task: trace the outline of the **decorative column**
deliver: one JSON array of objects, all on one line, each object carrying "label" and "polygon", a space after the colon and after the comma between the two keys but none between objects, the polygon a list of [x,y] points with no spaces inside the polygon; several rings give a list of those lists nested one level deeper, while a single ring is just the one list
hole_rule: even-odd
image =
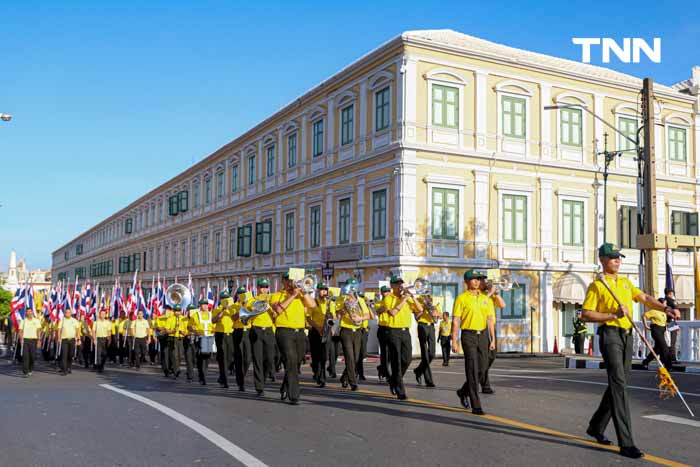
[{"label": "decorative column", "polygon": [[297,257],[297,261],[306,262],[306,248],[305,225],[305,212],[306,207],[305,200],[306,196],[303,193],[300,198],[299,205],[298,223],[296,235],[299,240],[298,251],[300,252]]},{"label": "decorative column", "polygon": [[[551,122],[552,112],[544,109],[540,111],[541,118],[540,155],[542,159],[552,159],[551,130]],[[541,102],[543,107],[551,104],[551,86],[548,84],[543,84],[540,86]]]},{"label": "decorative column", "polygon": [[552,226],[553,215],[554,211],[553,206],[553,200],[552,181],[548,179],[540,178],[540,203],[541,207],[540,216],[540,242],[542,246],[541,255],[541,260],[546,263],[553,262],[553,249]]},{"label": "decorative column", "polygon": [[333,162],[333,156],[335,143],[334,142],[334,131],[335,127],[334,122],[334,117],[335,111],[333,98],[329,98],[327,101],[327,129],[326,133],[327,139],[326,147],[324,153],[324,158],[326,161],[326,167],[329,167]]},{"label": "decorative column", "polygon": [[364,243],[365,217],[365,177],[359,177],[357,180],[357,187],[356,191],[357,197],[357,208],[356,213],[357,217],[354,223],[356,227],[356,242],[361,244]]},{"label": "decorative column", "polygon": [[326,195],[325,208],[326,212],[325,233],[325,244],[322,246],[329,247],[333,245],[332,238],[333,214],[333,189],[329,185],[326,189]]},{"label": "decorative column", "polygon": [[367,104],[367,83],[365,79],[360,83],[359,100],[359,109],[360,113],[359,126],[359,136],[358,140],[359,148],[358,154],[363,155],[366,151],[367,127],[367,113],[368,109]]},{"label": "decorative column", "polygon": [[284,128],[280,126],[277,130],[278,135],[276,149],[276,185],[278,186],[282,184],[283,180],[283,168],[285,167],[283,163],[283,134]]},{"label": "decorative column", "polygon": [[486,259],[488,255],[489,231],[489,190],[490,192],[489,179],[489,171],[475,170],[474,175],[475,180],[474,185],[474,201],[475,205],[474,226],[474,247],[475,257]]},{"label": "decorative column", "polygon": [[477,71],[476,74],[476,128],[476,150],[486,151],[487,147],[486,140],[487,132],[488,107],[487,104],[487,85],[488,73]]},{"label": "decorative column", "polygon": [[[416,129],[417,113],[416,109],[417,99],[417,58],[410,56],[405,56],[402,67],[403,75],[403,80],[398,81],[405,83],[404,88],[398,98],[398,108],[403,130],[403,139],[408,142],[412,143],[416,141]],[[405,106],[405,110],[401,111],[401,106]]]},{"label": "decorative column", "polygon": [[[554,321],[553,294],[552,273],[548,271],[542,271],[539,278],[540,282],[539,292],[540,298],[540,352],[547,352],[553,350],[554,336]],[[532,322],[533,333],[535,328]],[[530,310],[525,310],[529,313]]]}]

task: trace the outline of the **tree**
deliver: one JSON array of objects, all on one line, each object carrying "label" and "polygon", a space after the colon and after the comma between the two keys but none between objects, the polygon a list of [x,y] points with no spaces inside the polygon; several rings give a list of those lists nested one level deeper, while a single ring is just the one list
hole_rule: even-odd
[{"label": "tree", "polygon": [[0,319],[4,319],[10,312],[10,304],[13,297],[13,294],[1,288],[0,289]]}]

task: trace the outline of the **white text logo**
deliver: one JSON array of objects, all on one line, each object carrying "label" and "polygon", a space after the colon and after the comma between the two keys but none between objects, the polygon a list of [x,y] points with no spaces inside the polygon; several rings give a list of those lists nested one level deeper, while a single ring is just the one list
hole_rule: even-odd
[{"label": "white text logo", "polygon": [[639,63],[642,51],[651,62],[657,63],[661,62],[661,38],[653,38],[653,47],[650,47],[648,43],[643,39],[639,38],[623,38],[622,48],[613,38],[572,38],[572,42],[576,45],[582,45],[582,62],[587,63],[591,63],[591,47],[597,45],[601,45],[602,63],[609,63],[611,52],[621,61],[625,63]]}]

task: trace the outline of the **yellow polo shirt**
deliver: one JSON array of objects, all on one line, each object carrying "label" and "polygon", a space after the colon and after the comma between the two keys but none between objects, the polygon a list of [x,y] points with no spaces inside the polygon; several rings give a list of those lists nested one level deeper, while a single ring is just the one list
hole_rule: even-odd
[{"label": "yellow polo shirt", "polygon": [[39,319],[35,318],[29,319],[27,318],[21,321],[20,328],[23,334],[22,335],[24,339],[38,339],[38,332],[41,327],[41,323]]},{"label": "yellow polo shirt", "polygon": [[377,300],[375,309],[377,313],[378,325],[379,326],[387,327],[389,321],[390,315],[385,312],[381,313],[379,312],[385,310],[383,303],[383,299],[382,299],[378,301]]},{"label": "yellow polo shirt", "polygon": [[493,311],[493,302],[487,295],[480,291],[476,295],[469,291],[465,291],[457,297],[454,303],[453,316],[459,317],[461,321],[461,330],[483,331],[487,326],[487,318]]},{"label": "yellow polo shirt", "polygon": [[78,338],[80,335],[80,330],[81,322],[75,319],[74,317],[62,319],[59,324],[60,334],[60,339],[69,339]]},{"label": "yellow polo shirt", "polygon": [[146,319],[137,319],[132,322],[130,328],[130,333],[132,337],[139,338],[147,338],[150,325]]},{"label": "yellow polo shirt", "polygon": [[234,327],[233,318],[232,320],[233,309],[228,307],[233,307],[233,301],[230,297],[226,299],[223,299],[220,305],[214,309],[214,317],[221,316],[218,322],[214,324],[215,332],[219,332],[228,334],[232,333]]},{"label": "yellow polo shirt", "polygon": [[[432,312],[430,312],[426,309],[424,296],[418,296],[417,299],[421,304],[424,308],[424,311],[416,319],[417,323],[428,324],[432,324],[434,323],[432,315]],[[433,306],[437,312],[441,314],[440,311],[441,311],[438,304],[433,303]]]},{"label": "yellow polo shirt", "polygon": [[[582,308],[586,310],[594,311],[602,313],[613,313],[619,309],[617,303],[611,294],[599,280],[595,280],[588,287]],[[633,300],[643,292],[634,286],[628,279],[620,276],[615,279],[606,275],[605,278],[606,282],[621,302],[631,313],[632,311]],[[616,318],[602,323],[608,326],[620,327],[624,329],[631,329],[632,323],[625,315],[621,318]]]},{"label": "yellow polo shirt", "polygon": [[[306,326],[306,309],[301,297],[297,297],[292,300],[285,310],[277,317],[275,322],[276,328],[304,329]],[[282,291],[273,294],[270,298],[270,304],[282,303],[287,300],[290,295],[286,291]]]},{"label": "yellow polo shirt", "polygon": [[649,310],[644,313],[644,317],[653,324],[659,326],[667,326],[667,317],[666,313],[658,310]]},{"label": "yellow polo shirt", "polygon": [[326,315],[329,312],[332,316],[334,320],[336,316],[336,305],[333,301],[326,299],[328,298],[323,299],[317,298],[316,301],[317,306],[308,310],[308,315],[314,324],[318,327],[325,327]]},{"label": "yellow polo shirt", "polygon": [[94,322],[92,327],[92,331],[97,338],[102,338],[109,337],[112,333],[112,327],[113,329],[112,323],[108,320],[102,320],[98,319],[98,320]]},{"label": "yellow polo shirt", "polygon": [[[347,311],[343,313],[340,324],[341,328],[346,328],[356,330],[362,328],[362,323],[359,325],[354,325],[351,318],[350,313]],[[359,311],[360,315],[365,316],[369,315],[369,310],[363,298],[361,297],[357,297],[358,304],[360,309]],[[343,310],[345,306],[345,295],[338,298],[336,306],[338,310]]]},{"label": "yellow polo shirt", "polygon": [[443,337],[447,337],[451,336],[451,327],[452,323],[450,319],[446,319],[448,320],[442,320],[440,323],[439,328],[440,336]]},{"label": "yellow polo shirt", "polygon": [[[268,311],[250,319],[247,321],[249,325],[264,328],[273,327],[272,317],[269,310]],[[253,303],[257,300],[265,300],[269,298],[268,295],[262,295],[262,294],[248,300],[245,305],[246,309],[251,310]]]},{"label": "yellow polo shirt", "polygon": [[212,322],[213,317],[213,313],[210,311],[193,310],[190,314],[190,325],[195,331],[196,335],[201,336],[214,336],[214,325]]},{"label": "yellow polo shirt", "polygon": [[[410,328],[413,313],[411,305],[415,302],[412,298],[408,298],[399,311],[394,317],[387,313],[387,322],[386,326],[392,328]],[[387,311],[395,307],[402,299],[391,293],[382,300],[382,304]]]}]

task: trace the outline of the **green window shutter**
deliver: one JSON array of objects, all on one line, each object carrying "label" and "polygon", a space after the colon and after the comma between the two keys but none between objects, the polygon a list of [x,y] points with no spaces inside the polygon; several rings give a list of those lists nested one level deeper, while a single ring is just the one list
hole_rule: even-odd
[{"label": "green window shutter", "polygon": [[526,108],[526,100],[522,98],[518,98],[509,96],[502,96],[502,132],[504,136],[515,138],[525,138]]},{"label": "green window shutter", "polygon": [[324,144],[323,140],[324,136],[324,120],[322,119],[313,123],[313,147],[312,156],[315,157],[319,156],[323,154]]},{"label": "green window shutter", "polygon": [[350,199],[343,199],[339,201],[339,233],[338,238],[340,244],[345,244],[349,243],[350,239]]},{"label": "green window shutter", "polygon": [[671,233],[674,234],[679,235],[683,234],[683,229],[682,231],[683,225],[683,213],[679,211],[672,211],[671,222]]},{"label": "green window shutter", "polygon": [[262,238],[263,234],[262,227],[262,223],[256,223],[255,226],[255,250],[256,254],[261,254],[262,252]]},{"label": "green window shutter", "polygon": [[185,190],[183,191],[182,191],[177,195],[179,199],[178,200],[178,211],[181,212],[187,212],[189,207],[189,192]]},{"label": "green window shutter", "polygon": [[444,189],[433,188],[432,199],[432,237],[436,239],[442,239],[444,235],[444,231],[443,227],[444,223],[443,219],[444,209]]},{"label": "green window shutter", "polygon": [[248,181],[249,185],[253,185],[255,183],[256,177],[256,170],[255,157],[254,155],[249,157],[248,162]]},{"label": "green window shutter", "polygon": [[516,195],[503,195],[502,204],[503,202],[503,239],[505,242],[518,243],[527,243],[527,200],[526,196]]},{"label": "green window shutter", "polygon": [[564,108],[560,110],[560,140],[562,144],[573,146],[582,146],[582,111],[579,109]]},{"label": "green window shutter", "polygon": [[433,102],[432,106],[433,120],[433,125],[448,128],[458,128],[459,124],[459,89],[457,88],[440,85],[432,85],[432,96]]},{"label": "green window shutter", "polygon": [[346,145],[352,143],[353,139],[354,127],[354,105],[351,105],[341,110],[341,145]]},{"label": "green window shutter", "polygon": [[314,206],[310,208],[310,248],[316,248],[320,246],[320,206]]},{"label": "green window shutter", "polygon": [[377,240],[386,239],[386,190],[372,192],[372,239]]},{"label": "green window shutter", "polygon": [[288,136],[287,142],[288,150],[288,167],[291,168],[296,166],[297,160],[297,134],[295,133]]},{"label": "green window shutter", "polygon": [[275,147],[274,145],[267,148],[266,153],[267,175],[268,178],[274,176],[275,164]]},{"label": "green window shutter", "polygon": [[687,235],[696,236],[698,235],[698,213],[687,213],[687,220],[688,218],[687,224],[688,226],[687,231]]},{"label": "green window shutter", "polygon": [[390,123],[390,88],[387,87],[380,90],[375,93],[375,131],[380,131],[389,127]]}]

